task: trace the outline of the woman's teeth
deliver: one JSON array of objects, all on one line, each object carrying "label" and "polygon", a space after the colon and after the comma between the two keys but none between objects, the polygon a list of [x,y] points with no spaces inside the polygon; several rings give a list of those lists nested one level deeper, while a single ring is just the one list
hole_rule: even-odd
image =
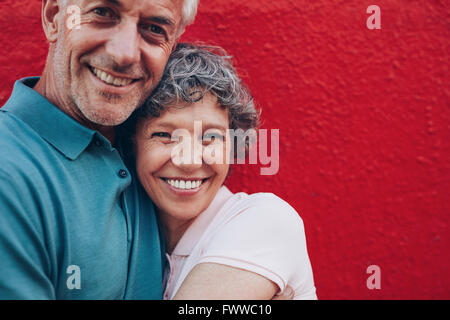
[{"label": "woman's teeth", "polygon": [[93,67],[91,67],[92,72],[101,80],[106,83],[109,84],[116,86],[120,86],[119,87],[128,85],[134,80],[132,79],[115,77],[105,72],[100,70]]},{"label": "woman's teeth", "polygon": [[204,181],[200,180],[193,181],[189,180],[179,180],[167,179],[166,182],[173,187],[180,189],[186,190],[198,188],[202,183]]}]

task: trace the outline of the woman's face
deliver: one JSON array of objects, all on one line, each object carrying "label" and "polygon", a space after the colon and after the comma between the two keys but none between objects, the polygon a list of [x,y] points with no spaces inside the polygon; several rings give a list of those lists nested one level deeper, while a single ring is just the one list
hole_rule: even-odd
[{"label": "woman's face", "polygon": [[229,139],[228,135],[229,121],[228,112],[221,107],[213,95],[207,94],[201,101],[188,105],[176,105],[157,118],[149,117],[138,122],[135,139],[136,145],[137,172],[142,185],[157,207],[164,222],[172,221],[184,224],[189,223],[208,207],[225,180],[229,169],[229,155],[226,151],[229,145]]}]

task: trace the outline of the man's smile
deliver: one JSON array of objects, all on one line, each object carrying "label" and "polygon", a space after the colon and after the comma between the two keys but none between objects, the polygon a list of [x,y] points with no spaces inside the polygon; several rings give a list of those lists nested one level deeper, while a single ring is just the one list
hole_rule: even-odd
[{"label": "man's smile", "polygon": [[125,75],[119,75],[115,73],[109,71],[105,71],[101,69],[88,65],[88,68],[93,76],[100,81],[106,85],[107,85],[119,88],[124,88],[129,86],[141,80],[142,78],[133,77]]}]

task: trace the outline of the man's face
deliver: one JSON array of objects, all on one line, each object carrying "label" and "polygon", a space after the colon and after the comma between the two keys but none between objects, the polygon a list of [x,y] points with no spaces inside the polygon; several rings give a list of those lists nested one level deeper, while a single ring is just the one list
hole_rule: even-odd
[{"label": "man's face", "polygon": [[[181,21],[183,0],[69,0],[67,6],[74,5],[80,9],[80,28],[69,28],[70,24],[65,21],[58,35],[53,62],[56,80],[59,85],[59,90],[66,94],[65,100],[70,107],[72,115],[79,121],[88,126],[115,126],[126,120],[135,109],[139,107],[159,82],[170,54],[177,40],[177,32]],[[67,13],[61,9],[65,20],[71,17]]]}]

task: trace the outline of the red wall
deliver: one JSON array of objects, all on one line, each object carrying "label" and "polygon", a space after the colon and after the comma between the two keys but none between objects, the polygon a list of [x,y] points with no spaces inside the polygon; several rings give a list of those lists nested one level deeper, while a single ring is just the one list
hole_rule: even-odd
[{"label": "red wall", "polygon": [[[449,221],[450,159],[449,20],[450,5],[448,1],[380,1],[351,0],[342,1],[246,0],[202,0],[195,25],[189,28],[183,39],[203,41],[222,46],[234,56],[239,71],[250,87],[263,112],[264,128],[280,130],[280,170],[276,176],[259,176],[259,166],[238,166],[228,184],[233,191],[271,191],[282,197],[300,212],[305,223],[309,251],[320,299],[450,299]],[[44,65],[47,50],[40,24],[40,0],[1,0],[0,5],[1,46],[0,51],[0,106],[8,98],[15,80],[24,76],[39,75]],[[366,26],[366,9],[371,3],[381,7],[381,30],[368,30]],[[366,287],[367,267],[374,264],[381,268],[381,290],[370,290]]]}]

